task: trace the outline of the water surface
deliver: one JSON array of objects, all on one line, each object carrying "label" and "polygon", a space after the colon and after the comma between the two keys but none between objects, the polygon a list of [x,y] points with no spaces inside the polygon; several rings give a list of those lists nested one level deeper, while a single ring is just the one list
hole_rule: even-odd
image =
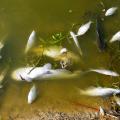
[{"label": "water surface", "polygon": [[[52,34],[61,32],[66,33],[71,30],[73,24],[79,24],[73,29],[76,30],[82,24],[90,20],[90,19],[95,20],[95,15],[101,13],[103,8],[100,4],[100,0],[62,0],[58,1],[54,0],[49,1],[47,0],[41,1],[43,0],[12,0],[8,1],[2,0],[0,4],[0,40],[5,39],[5,45],[2,51],[3,58],[0,62],[1,70],[8,65],[10,66],[9,72],[5,78],[6,83],[3,89],[0,89],[0,114],[9,116],[10,112],[19,112],[23,111],[26,112],[33,109],[45,108],[49,108],[67,109],[71,110],[75,108],[74,107],[73,103],[78,102],[85,105],[97,107],[102,104],[102,98],[96,98],[81,96],[80,95],[76,88],[86,88],[90,86],[95,86],[100,85],[107,86],[111,86],[113,80],[116,81],[119,79],[111,79],[111,77],[106,76],[93,73],[89,73],[85,75],[77,77],[77,78],[68,80],[62,79],[42,81],[38,81],[34,82],[37,87],[39,92],[39,96],[37,100],[31,105],[27,105],[27,96],[30,89],[33,83],[22,82],[18,82],[11,79],[10,75],[13,70],[19,67],[25,66],[29,63],[30,55],[29,59],[23,54],[27,40],[29,35],[33,29],[37,32],[38,36],[45,40],[49,38]],[[110,58],[109,52],[107,51],[103,53],[98,50],[96,43],[95,25],[94,23],[88,33],[84,36],[79,38],[79,42],[81,46],[83,53],[83,58],[84,66],[80,62],[77,64],[77,68],[73,66],[73,70],[77,69],[82,70],[87,70],[90,68],[109,68],[109,64]],[[108,41],[114,33],[118,31],[120,27],[119,20],[120,22],[120,12],[118,11],[113,17],[105,18],[104,23],[106,41]],[[112,6],[116,6],[120,7],[120,3],[119,0],[106,0],[104,2],[106,9]],[[73,44],[68,44],[67,39],[63,45],[63,46],[68,48],[73,51],[77,54],[77,52],[74,48]],[[49,62],[49,58],[48,61],[42,61],[42,63]]]}]

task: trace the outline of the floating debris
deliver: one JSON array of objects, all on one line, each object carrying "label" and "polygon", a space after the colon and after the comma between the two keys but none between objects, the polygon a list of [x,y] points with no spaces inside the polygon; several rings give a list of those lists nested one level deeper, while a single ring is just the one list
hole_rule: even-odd
[{"label": "floating debris", "polygon": [[120,31],[119,31],[114,35],[113,36],[110,41],[110,43],[117,41],[120,41]]},{"label": "floating debris", "polygon": [[119,74],[113,71],[104,69],[91,69],[88,71],[96,72],[102,74],[111,76],[116,77],[120,76],[119,75]]},{"label": "floating debris", "polygon": [[74,11],[70,9],[69,8],[68,12],[71,13]]},{"label": "floating debris", "polygon": [[[40,56],[41,54],[51,58],[55,60],[56,61],[60,61],[64,59],[65,58],[64,55],[63,55],[65,53],[67,53],[67,57],[71,59],[72,61],[76,63],[80,62],[80,58],[79,55],[78,55],[71,51],[66,48],[64,48],[61,46],[51,46],[42,48],[41,47],[33,48],[31,52],[33,52],[30,54],[35,54],[36,56]],[[60,52],[65,52],[62,54],[62,53]]]},{"label": "floating debris", "polygon": [[111,109],[107,110],[102,108],[101,106],[99,109],[99,119],[102,120],[119,120],[120,119],[119,115],[120,116],[119,112],[118,114],[117,111]]},{"label": "floating debris", "polygon": [[35,42],[36,36],[36,32],[33,30],[28,39],[28,41],[25,49],[25,53],[27,53],[33,46]]},{"label": "floating debris", "polygon": [[80,88],[80,93],[81,95],[94,96],[101,96],[102,97],[111,96],[115,94],[120,94],[120,89],[109,88],[95,87],[91,87],[85,90],[81,90]]},{"label": "floating debris", "polygon": [[[1,52],[4,46],[4,43],[2,42],[0,42],[0,53],[1,55]],[[0,55],[0,59],[2,59],[2,56]]]},{"label": "floating debris", "polygon": [[64,49],[61,49],[60,54],[61,52],[61,57],[60,64],[63,69],[64,69],[70,66],[71,64],[71,60],[69,56],[68,57],[68,52],[66,48],[62,48]]},{"label": "floating debris", "polygon": [[110,8],[106,11],[105,16],[110,16],[114,14],[118,8],[119,7],[112,7]]},{"label": "floating debris", "polygon": [[66,48],[62,48],[60,51],[60,55],[61,54],[67,53],[68,50]]},{"label": "floating debris", "polygon": [[104,109],[100,106],[99,111],[100,116],[104,116],[105,114],[105,113]]},{"label": "floating debris", "polygon": [[92,23],[94,22],[91,21],[87,22],[87,23],[82,25],[79,29],[77,33],[77,36],[82,36],[83,35],[90,29],[91,23]]},{"label": "floating debris", "polygon": [[6,68],[1,72],[0,77],[0,88],[3,88],[3,85],[2,85],[5,77],[8,71],[8,67]]},{"label": "floating debris", "polygon": [[104,5],[103,1],[100,1],[100,5],[105,9],[105,5]]},{"label": "floating debris", "polygon": [[117,105],[119,105],[120,107],[120,98],[115,95],[114,96],[114,100],[116,101]]},{"label": "floating debris", "polygon": [[28,96],[28,104],[30,104],[34,102],[37,97],[37,89],[35,85],[33,85],[33,86],[30,90]]},{"label": "floating debris", "polygon": [[1,50],[4,46],[4,45],[1,41],[0,44],[0,52]]},{"label": "floating debris", "polygon": [[58,58],[56,57],[60,56],[61,53],[60,53],[62,49],[62,46],[57,47],[59,46],[51,46],[53,47],[44,48],[44,50],[43,54],[49,57],[54,58]]}]

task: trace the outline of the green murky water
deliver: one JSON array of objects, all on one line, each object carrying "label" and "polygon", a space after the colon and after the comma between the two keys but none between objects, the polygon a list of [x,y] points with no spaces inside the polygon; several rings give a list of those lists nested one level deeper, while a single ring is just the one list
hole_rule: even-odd
[{"label": "green murky water", "polygon": [[[75,87],[84,88],[100,84],[104,86],[105,85],[110,86],[113,80],[117,82],[117,79],[112,79],[109,77],[103,75],[99,75],[95,73],[90,73],[79,77],[74,79],[65,80],[65,79],[46,81],[38,81],[34,82],[37,86],[39,92],[39,96],[37,100],[31,105],[27,105],[27,96],[30,89],[32,85],[32,83],[23,82],[19,82],[12,80],[10,76],[12,71],[17,68],[27,65],[25,55],[23,55],[24,49],[29,35],[33,29],[35,30],[40,37],[45,39],[49,38],[52,34],[60,32],[66,33],[66,32],[70,31],[73,24],[79,24],[78,26],[82,24],[91,19],[93,19],[95,14],[101,12],[103,8],[100,4],[100,0],[62,0],[58,1],[54,0],[49,1],[47,0],[41,1],[43,0],[11,0],[4,1],[6,0],[1,0],[0,5],[0,40],[5,39],[5,45],[1,53],[3,57],[0,61],[1,71],[5,66],[9,65],[10,67],[9,71],[5,79],[6,82],[4,87],[0,91],[0,114],[9,116],[11,112],[19,112],[23,111],[26,112],[33,109],[44,108],[50,108],[51,105],[53,108],[64,109],[68,109],[72,110],[74,107],[73,103],[77,103],[78,102],[82,104],[91,105],[96,107],[102,104],[102,100],[99,98],[95,98],[80,96],[78,91],[76,91]],[[77,68],[73,67],[73,70],[77,69],[82,70],[86,70],[90,68],[109,68],[110,57],[108,52],[100,53],[97,47],[96,42],[95,23],[86,35],[78,39],[81,46],[83,53],[83,66],[79,61],[77,64]],[[104,22],[104,26],[105,30],[106,40],[109,40],[113,34],[119,30],[120,26],[119,22],[120,20],[120,11],[113,17],[105,18]],[[104,2],[106,9],[112,6],[116,6],[120,7],[120,4],[119,0],[106,0]],[[76,52],[72,44],[68,44],[67,39],[63,45],[63,46]]]}]

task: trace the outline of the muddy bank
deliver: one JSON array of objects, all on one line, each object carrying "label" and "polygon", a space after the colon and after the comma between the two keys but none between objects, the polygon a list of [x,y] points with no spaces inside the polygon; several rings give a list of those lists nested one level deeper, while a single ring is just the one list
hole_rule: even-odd
[{"label": "muddy bank", "polygon": [[91,107],[80,105],[82,104],[77,104],[77,107],[73,107],[73,109],[72,110],[66,109],[62,110],[64,109],[59,110],[55,108],[50,107],[45,109],[40,109],[42,108],[36,109],[35,110],[32,106],[29,111],[25,111],[24,109],[21,111],[17,111],[13,110],[9,111],[9,115],[7,112],[7,114],[5,113],[1,116],[0,120],[120,120],[120,111],[111,110],[105,109],[103,107],[104,113],[100,112],[100,109],[98,108]]},{"label": "muddy bank", "polygon": [[52,111],[48,111],[44,112],[46,111],[37,110],[37,111],[32,112],[34,113],[21,113],[23,114],[19,113],[13,113],[4,119],[9,120],[98,120],[98,116],[97,112],[76,112],[78,111],[74,112],[62,112],[54,111],[50,110]]},{"label": "muddy bank", "polygon": [[3,120],[119,120],[120,118],[118,117],[112,116],[114,115],[107,114],[104,116],[100,116],[99,112],[76,112],[78,111],[69,113],[67,112],[60,112],[54,111],[50,110],[52,111],[48,111],[44,112],[46,111],[37,110],[37,111],[32,112],[34,113],[26,113],[28,114],[24,113],[20,114],[21,113],[13,113],[4,119],[3,117]]}]

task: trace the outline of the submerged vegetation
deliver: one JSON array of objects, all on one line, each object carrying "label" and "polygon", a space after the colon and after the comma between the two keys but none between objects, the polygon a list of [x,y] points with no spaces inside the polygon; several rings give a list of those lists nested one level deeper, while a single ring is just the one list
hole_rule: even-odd
[{"label": "submerged vegetation", "polygon": [[51,37],[45,40],[41,38],[39,39],[41,44],[45,46],[46,46],[59,45],[57,46],[63,45],[61,44],[65,41],[66,37],[65,34],[64,34],[60,32],[61,33],[56,33],[52,35],[51,36]]}]

